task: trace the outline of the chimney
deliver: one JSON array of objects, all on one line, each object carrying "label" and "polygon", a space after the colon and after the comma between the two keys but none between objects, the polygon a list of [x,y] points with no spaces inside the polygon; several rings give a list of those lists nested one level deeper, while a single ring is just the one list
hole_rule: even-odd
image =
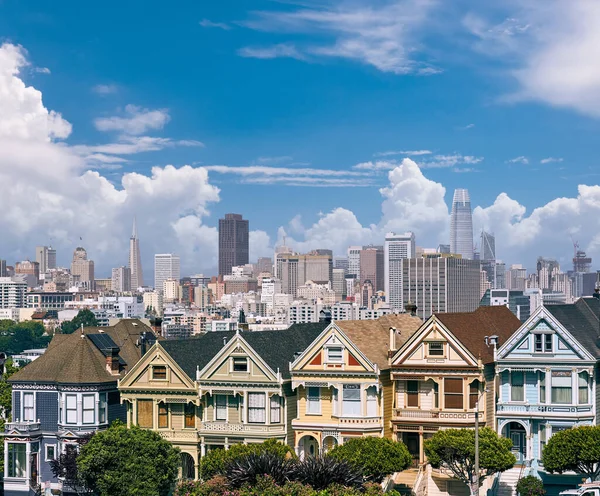
[{"label": "chimney", "polygon": [[117,347],[113,347],[106,350],[108,352],[106,358],[106,368],[108,372],[112,375],[119,375],[120,370],[119,357],[119,353],[120,349]]},{"label": "chimney", "polygon": [[417,316],[417,308],[416,304],[415,304],[410,301],[405,305],[405,311],[411,315],[412,316]]},{"label": "chimney", "polygon": [[144,356],[146,352],[146,331],[144,331],[140,337],[140,346],[141,356]]}]

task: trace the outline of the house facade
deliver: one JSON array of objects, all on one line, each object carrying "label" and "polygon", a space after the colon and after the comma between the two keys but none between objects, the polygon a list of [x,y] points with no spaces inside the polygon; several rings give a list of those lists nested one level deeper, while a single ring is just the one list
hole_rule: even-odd
[{"label": "house facade", "polygon": [[52,474],[50,464],[69,444],[76,444],[84,436],[99,429],[107,428],[112,421],[118,419],[125,421],[125,407],[121,405],[116,380],[138,361],[142,354],[144,343],[155,340],[151,330],[138,320],[122,320],[115,327],[97,328],[87,328],[70,335],[55,335],[44,354],[11,376],[9,380],[12,386],[12,421],[5,424],[4,441],[4,491],[7,496],[34,495],[37,488],[69,491]]},{"label": "house facade", "polygon": [[505,307],[480,307],[475,312],[434,314],[394,353],[391,361],[392,401],[387,404],[390,413],[393,436],[406,444],[416,464],[425,462],[424,442],[440,429],[451,428],[475,428],[475,412],[479,412],[480,425],[494,426],[494,347],[507,340],[520,325],[520,321]]},{"label": "house facade", "polygon": [[198,338],[157,342],[134,369],[119,382],[119,389],[127,408],[128,425],[137,425],[157,431],[182,451],[182,478],[199,478],[198,465],[202,456],[212,449],[225,448],[237,443],[259,443],[269,439],[276,439],[288,444],[293,443],[289,438],[291,420],[296,416],[295,394],[292,390],[289,363],[318,336],[326,324],[295,324],[284,331],[230,332],[208,333]]},{"label": "house facade", "polygon": [[[594,298],[582,298],[574,304],[540,307],[498,351],[496,370],[499,386],[497,408],[497,432],[512,440],[514,452],[520,463],[530,467],[532,473],[538,475],[552,484],[560,484],[559,476],[551,476],[545,473],[541,461],[543,448],[554,433],[571,427],[596,424],[597,361],[600,356],[598,347],[600,302]],[[566,484],[572,483],[563,476]]]},{"label": "house facade", "polygon": [[389,361],[388,354],[390,339],[404,342],[420,326],[421,320],[414,316],[404,314],[385,316],[373,321],[346,321],[332,322],[291,364],[292,387],[297,393],[297,416],[292,420],[293,444],[299,456],[313,456],[327,451],[353,437],[362,436],[382,436],[390,434],[385,428],[390,419],[384,418],[385,402],[391,399],[391,385],[389,377]]}]

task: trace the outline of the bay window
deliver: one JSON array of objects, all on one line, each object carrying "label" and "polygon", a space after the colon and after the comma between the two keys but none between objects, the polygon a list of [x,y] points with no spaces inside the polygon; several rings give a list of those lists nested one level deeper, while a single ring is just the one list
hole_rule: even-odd
[{"label": "bay window", "polygon": [[361,396],[360,385],[343,385],[342,407],[343,415],[357,416],[361,415]]},{"label": "bay window", "polygon": [[8,477],[22,478],[26,477],[26,466],[27,462],[26,445],[25,443],[8,443],[8,449],[7,464],[8,462],[7,473]]},{"label": "bay window", "polygon": [[23,393],[23,421],[28,422],[32,422],[35,420],[34,405],[34,393]]},{"label": "bay window", "polygon": [[552,403],[561,404],[572,404],[572,376],[570,371],[552,371],[551,376],[551,395]]},{"label": "bay window", "polygon": [[524,388],[524,372],[517,371],[513,371],[511,374],[511,401],[520,402],[525,401]]},{"label": "bay window", "polygon": [[460,378],[444,378],[444,394],[445,408],[450,409],[464,409],[463,394],[463,380]]},{"label": "bay window", "polygon": [[65,422],[67,424],[77,424],[77,395],[65,395],[65,411],[66,415]]},{"label": "bay window", "polygon": [[274,395],[270,397],[270,423],[281,423],[281,399],[279,395]]},{"label": "bay window", "polygon": [[248,393],[248,423],[266,423],[266,397],[265,393]]},{"label": "bay window", "polygon": [[321,412],[320,391],[320,387],[307,387],[307,414],[320,414]]},{"label": "bay window", "polygon": [[83,424],[94,424],[95,420],[95,395],[82,395],[82,408],[83,412],[82,419]]}]

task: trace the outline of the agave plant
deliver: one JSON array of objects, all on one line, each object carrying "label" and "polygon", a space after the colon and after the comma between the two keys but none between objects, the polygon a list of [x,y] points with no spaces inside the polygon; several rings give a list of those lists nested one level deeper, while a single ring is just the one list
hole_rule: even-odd
[{"label": "agave plant", "polygon": [[226,477],[231,487],[238,488],[245,484],[254,485],[258,477],[267,475],[271,477],[277,485],[282,485],[290,479],[296,461],[283,458],[273,453],[264,452],[256,454],[255,453],[244,456],[232,461],[226,468]]},{"label": "agave plant", "polygon": [[293,479],[311,486],[317,490],[321,490],[325,489],[332,484],[336,484],[348,487],[353,487],[357,488],[362,487],[364,480],[361,470],[345,461],[334,459],[328,456],[321,457],[308,457],[294,465],[292,475]]}]

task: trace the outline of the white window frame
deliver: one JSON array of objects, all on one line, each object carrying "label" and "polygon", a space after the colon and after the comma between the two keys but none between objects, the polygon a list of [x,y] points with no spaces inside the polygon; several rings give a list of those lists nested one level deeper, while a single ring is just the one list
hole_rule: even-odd
[{"label": "white window frame", "polygon": [[[321,388],[317,386],[307,386],[306,391],[306,415],[321,415]],[[311,390],[317,390],[318,394],[312,396],[312,400],[310,394]]]},{"label": "white window frame", "polygon": [[[78,399],[76,394],[65,394],[65,402],[64,406],[65,418],[65,424],[72,425],[77,425],[77,409],[78,411],[77,405]],[[75,405],[74,408],[69,408],[69,398],[74,398]],[[74,412],[75,418],[74,422],[69,421],[69,412]]]},{"label": "white window frame", "polygon": [[[521,403],[525,402],[526,398],[526,371],[517,370],[515,371],[511,371],[510,376],[510,401],[513,402]],[[520,374],[522,378],[522,384],[516,387],[522,387],[522,399],[513,399],[514,390],[515,386],[513,384],[514,374]]]},{"label": "white window frame", "polygon": [[[228,422],[228,395],[220,394],[214,394],[214,421],[221,421]],[[219,413],[219,408],[224,408],[225,418],[219,418],[218,411]],[[218,405],[218,398],[224,398],[224,405]]]},{"label": "white window frame", "polygon": [[[55,444],[47,444],[45,445],[44,460],[47,462],[51,461],[56,459],[57,455],[57,445]],[[48,454],[48,448],[53,448],[54,450],[54,457],[49,457]]]},{"label": "white window frame", "polygon": [[[31,392],[23,392],[23,413],[22,418],[24,422],[35,422],[35,393]],[[27,406],[26,398],[31,398],[31,405]]]},{"label": "white window frame", "polygon": [[[96,394],[82,394],[82,425],[94,425],[96,422]],[[86,412],[88,415],[91,411],[92,417],[91,421],[86,420]],[[90,400],[90,398],[92,402],[92,406],[90,409],[89,404],[86,409],[86,400]]]},{"label": "white window frame", "polygon": [[108,393],[104,392],[99,393],[98,422],[99,424],[103,424],[108,423]]},{"label": "white window frame", "polygon": [[[342,415],[345,417],[358,417],[362,416],[362,389],[360,384],[344,384],[342,387]],[[353,392],[358,391],[358,399],[355,398],[349,399],[346,398],[346,391],[351,391]],[[351,406],[355,409],[358,404],[358,411],[350,412],[346,411],[347,407],[346,405]]]},{"label": "white window frame", "polygon": [[[232,357],[231,360],[231,372],[238,373],[248,373],[249,371],[249,365],[248,358],[246,357]],[[241,362],[242,360],[245,362],[246,368],[245,370],[235,370],[235,366],[236,360]]]},{"label": "white window frame", "polygon": [[[247,405],[248,413],[248,423],[257,424],[266,424],[267,420],[267,402],[266,393],[258,392],[249,392],[248,395]],[[262,406],[256,406],[254,403],[258,400],[262,402]],[[262,413],[262,420],[257,420],[258,417],[261,417],[261,411]]]},{"label": "white window frame", "polygon": [[[28,473],[28,467],[29,463],[27,449],[27,443],[17,442],[8,442],[6,446],[6,463],[5,472],[7,475],[7,477],[13,478],[26,478]],[[25,455],[24,466],[19,466],[19,475],[17,475],[16,469],[13,475],[9,475],[11,471],[11,466],[9,465],[10,459],[10,445],[16,445],[25,447]],[[15,462],[15,470],[17,465]],[[15,460],[17,458],[12,458]]]},{"label": "white window frame", "polygon": [[281,424],[281,396],[277,395],[271,395],[269,398],[269,409],[270,409],[269,413],[270,415],[269,419],[271,424]]},{"label": "white window frame", "polygon": [[[430,357],[444,357],[445,355],[445,348],[444,344],[446,344],[442,341],[431,341],[427,343],[427,356]],[[434,351],[441,351],[441,353],[432,353],[431,350],[432,345],[441,345],[441,348]]]},{"label": "white window frame", "polygon": [[366,389],[366,397],[367,417],[379,417],[378,406],[378,402],[377,389],[375,386],[371,386]]},{"label": "white window frame", "polygon": [[[330,346],[326,347],[326,362],[329,363],[343,363],[343,357],[344,347],[340,345],[336,345],[334,346]],[[332,357],[331,352],[332,350],[336,350],[336,354]],[[339,350],[339,355],[338,357],[337,350]]]}]

